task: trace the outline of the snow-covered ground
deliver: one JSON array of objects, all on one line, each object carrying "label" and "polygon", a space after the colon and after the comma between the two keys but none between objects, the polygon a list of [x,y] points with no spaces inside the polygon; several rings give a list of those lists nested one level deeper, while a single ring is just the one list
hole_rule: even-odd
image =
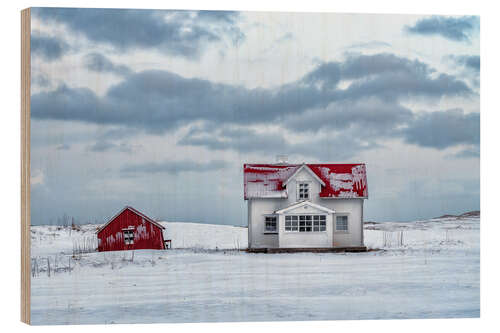
[{"label": "snow-covered ground", "polygon": [[479,241],[479,217],[458,218],[450,217],[438,219],[402,223],[390,222],[365,224],[365,245],[381,250],[362,253],[337,254],[331,253],[256,254],[233,250],[247,247],[246,228],[217,225],[166,222],[165,239],[171,239],[174,250],[94,253],[83,254],[72,258],[73,248],[85,248],[84,244],[92,244],[96,225],[85,225],[78,231],[52,226],[32,226],[32,259],[34,270],[32,281],[32,324],[147,323],[160,322],[310,320],[416,318],[479,317],[479,283],[480,252]]}]

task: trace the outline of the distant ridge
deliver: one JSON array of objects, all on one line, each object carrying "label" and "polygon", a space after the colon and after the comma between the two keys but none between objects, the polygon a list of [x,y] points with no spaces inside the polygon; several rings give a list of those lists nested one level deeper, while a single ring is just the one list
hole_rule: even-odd
[{"label": "distant ridge", "polygon": [[478,210],[474,211],[472,211],[466,212],[462,214],[458,215],[446,214],[439,217],[436,218],[451,218],[456,217],[454,218],[473,217],[480,217],[480,211]]}]

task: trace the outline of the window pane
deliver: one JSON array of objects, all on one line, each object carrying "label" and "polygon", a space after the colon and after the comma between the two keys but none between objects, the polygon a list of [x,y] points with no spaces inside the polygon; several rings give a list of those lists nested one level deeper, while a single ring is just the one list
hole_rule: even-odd
[{"label": "window pane", "polygon": [[265,219],[265,231],[270,232],[275,232],[277,228],[277,220],[276,216],[266,216]]},{"label": "window pane", "polygon": [[321,215],[320,218],[320,220],[325,221],[326,221],[326,216],[325,215]]},{"label": "window pane", "polygon": [[336,230],[341,231],[347,231],[348,229],[348,225],[347,216],[337,216],[336,219]]}]

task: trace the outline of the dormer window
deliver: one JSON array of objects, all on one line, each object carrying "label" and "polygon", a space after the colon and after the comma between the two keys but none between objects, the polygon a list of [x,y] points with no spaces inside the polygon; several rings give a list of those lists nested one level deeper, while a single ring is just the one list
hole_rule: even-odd
[{"label": "dormer window", "polygon": [[305,182],[302,182],[298,183],[298,199],[301,200],[305,200],[309,199],[309,183]]}]

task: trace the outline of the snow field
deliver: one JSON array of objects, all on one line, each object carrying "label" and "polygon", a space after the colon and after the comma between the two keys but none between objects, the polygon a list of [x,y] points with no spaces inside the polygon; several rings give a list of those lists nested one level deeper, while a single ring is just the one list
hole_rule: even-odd
[{"label": "snow field", "polygon": [[[82,226],[81,232],[46,226],[32,227],[32,258],[39,258],[39,272],[32,280],[32,324],[78,324],[177,322],[367,319],[479,317],[479,218],[447,218],[404,223],[367,223],[365,227],[365,244],[382,250],[363,253],[337,254],[329,253],[251,254],[233,249],[246,248],[246,228],[228,226],[173,222],[163,222],[167,229],[164,239],[172,239],[173,251],[127,251],[83,254],[72,257],[73,244],[91,236],[96,226]],[[50,277],[43,258],[59,259],[55,275],[53,260]],[[72,269],[62,269],[69,265]]]}]

